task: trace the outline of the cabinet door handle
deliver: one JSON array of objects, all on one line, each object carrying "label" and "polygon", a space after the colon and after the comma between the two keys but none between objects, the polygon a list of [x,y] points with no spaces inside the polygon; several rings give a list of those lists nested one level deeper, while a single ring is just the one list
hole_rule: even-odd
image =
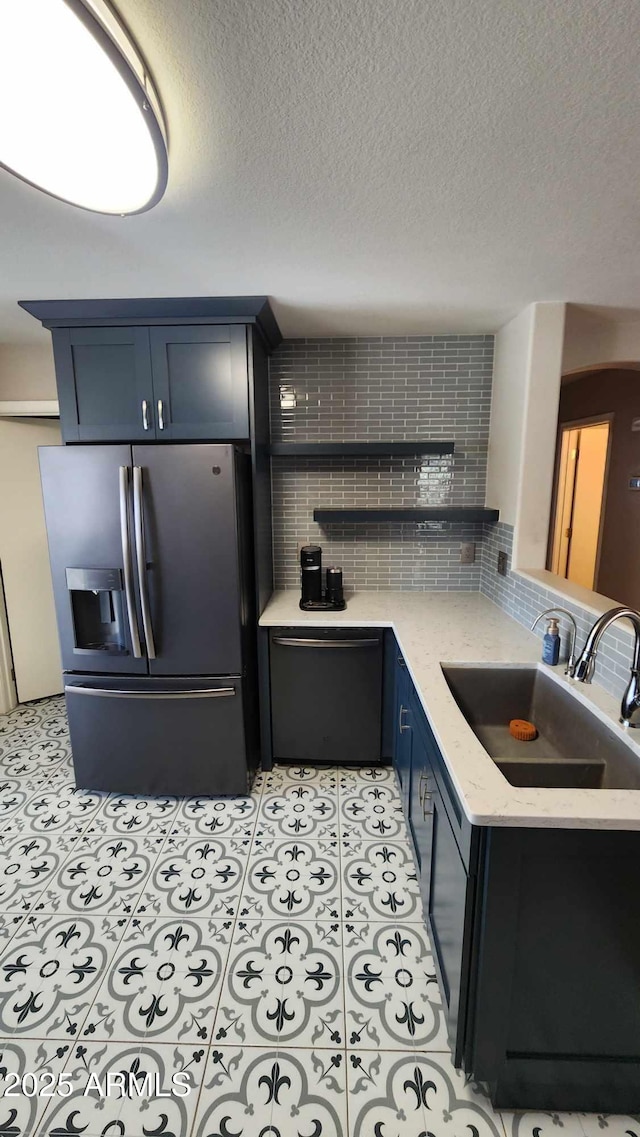
[{"label": "cabinet door handle", "polygon": [[163,400],[158,398],[157,402],[157,406],[158,426],[159,430],[165,430],[164,421],[164,415]]},{"label": "cabinet door handle", "polygon": [[425,793],[422,807],[423,811],[423,820],[426,820],[427,816],[431,815],[433,812],[433,808],[427,809],[427,802],[431,800],[431,793]]},{"label": "cabinet door handle", "polygon": [[147,400],[142,400],[141,409],[142,407],[142,417],[143,429],[148,432],[149,428],[148,405]]},{"label": "cabinet door handle", "polygon": [[410,729],[409,725],[403,723],[403,714],[407,713],[407,709],[401,704],[399,713],[398,728],[400,733]]},{"label": "cabinet door handle", "polygon": [[419,800],[421,805],[423,805],[425,797],[426,796],[430,797],[431,795],[426,788],[428,784],[428,774],[423,770],[420,775],[419,784]]}]

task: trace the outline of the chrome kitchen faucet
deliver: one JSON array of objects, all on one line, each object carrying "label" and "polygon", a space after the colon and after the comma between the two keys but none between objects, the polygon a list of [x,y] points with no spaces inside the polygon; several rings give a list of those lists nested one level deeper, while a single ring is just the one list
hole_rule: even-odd
[{"label": "chrome kitchen faucet", "polygon": [[631,722],[632,715],[640,708],[640,685],[639,681],[640,665],[640,612],[624,606],[620,606],[607,611],[598,618],[589,632],[582,652],[571,673],[579,682],[590,683],[594,672],[598,648],[602,635],[612,624],[620,619],[628,619],[633,626],[635,637],[630,678],[622,698],[620,720],[625,727],[640,727],[640,722],[636,723]]}]

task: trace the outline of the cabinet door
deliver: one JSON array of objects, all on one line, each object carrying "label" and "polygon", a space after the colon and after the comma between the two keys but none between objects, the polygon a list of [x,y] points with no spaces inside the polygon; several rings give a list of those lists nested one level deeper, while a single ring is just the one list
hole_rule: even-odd
[{"label": "cabinet door", "polygon": [[75,328],[54,330],[53,339],[63,441],[125,441],[154,438],[153,393],[148,328]]},{"label": "cabinet door", "polygon": [[450,1038],[455,1041],[457,1054],[462,1044],[466,998],[468,961],[473,905],[473,878],[468,876],[439,793],[435,791],[431,800],[429,861],[423,861],[423,895],[426,905],[427,927],[438,966],[442,996],[448,1010],[447,1019]]},{"label": "cabinet door", "polygon": [[427,926],[436,962],[442,998],[447,1008],[447,1024],[456,1062],[459,1061],[464,1037],[466,998],[469,964],[469,951],[474,895],[474,877],[469,875],[460,852],[435,771],[443,763],[435,739],[423,711],[412,697],[411,704],[413,741],[410,827],[415,844]]},{"label": "cabinet door", "polygon": [[420,881],[424,892],[424,880],[429,875],[422,868],[429,865],[431,853],[432,827],[432,806],[434,781],[423,734],[420,728],[420,723],[412,715],[410,779],[408,823],[414,846]]},{"label": "cabinet door", "polygon": [[159,327],[150,329],[157,437],[161,440],[192,439],[226,440],[249,438],[247,346],[245,327],[237,325]]},{"label": "cabinet door", "polygon": [[403,657],[398,653],[396,664],[395,703],[395,732],[393,760],[400,788],[405,816],[409,817],[409,805],[411,762],[411,728],[409,712],[409,702],[410,680]]}]

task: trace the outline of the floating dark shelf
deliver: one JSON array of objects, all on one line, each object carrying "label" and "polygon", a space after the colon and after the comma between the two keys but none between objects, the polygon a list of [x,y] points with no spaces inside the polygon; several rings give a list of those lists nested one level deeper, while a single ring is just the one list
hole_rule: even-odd
[{"label": "floating dark shelf", "polygon": [[394,523],[430,521],[441,521],[474,523],[497,522],[499,518],[499,511],[495,509],[468,507],[395,508],[320,508],[314,509],[313,520],[320,523]]},{"label": "floating dark shelf", "polygon": [[366,442],[321,442],[317,443],[305,442],[277,442],[270,445],[270,454],[275,457],[297,456],[302,457],[360,457],[399,456],[450,454],[454,453],[454,442],[449,440],[413,441],[391,442],[378,441]]}]

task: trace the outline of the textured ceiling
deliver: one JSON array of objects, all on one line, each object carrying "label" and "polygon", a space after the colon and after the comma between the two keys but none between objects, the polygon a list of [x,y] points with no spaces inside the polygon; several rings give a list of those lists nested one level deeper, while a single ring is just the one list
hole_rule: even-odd
[{"label": "textured ceiling", "polygon": [[491,330],[532,300],[563,300],[625,308],[640,307],[640,66],[640,2],[631,0],[120,0],[118,8],[145,52],[165,105],[170,137],[170,181],[164,201],[148,214],[125,219],[94,216],[52,200],[0,170],[0,341],[18,341],[39,335],[36,324],[15,306],[18,298],[247,293],[270,294],[285,336]]}]

